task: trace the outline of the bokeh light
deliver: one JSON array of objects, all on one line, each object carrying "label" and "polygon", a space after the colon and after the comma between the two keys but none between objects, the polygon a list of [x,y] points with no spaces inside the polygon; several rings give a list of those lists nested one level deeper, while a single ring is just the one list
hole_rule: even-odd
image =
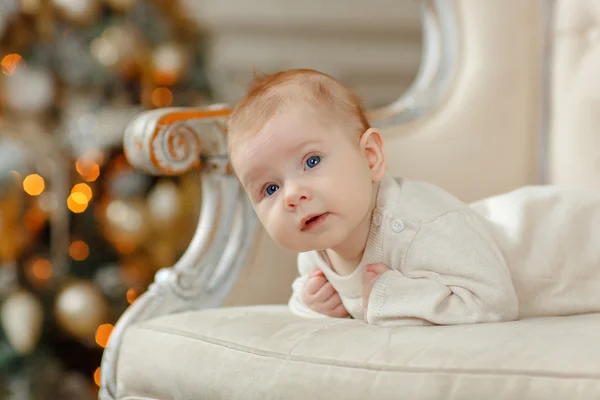
[{"label": "bokeh light", "polygon": [[32,196],[38,196],[44,191],[45,187],[45,181],[40,175],[36,174],[31,174],[26,177],[23,181],[23,187],[26,193]]}]

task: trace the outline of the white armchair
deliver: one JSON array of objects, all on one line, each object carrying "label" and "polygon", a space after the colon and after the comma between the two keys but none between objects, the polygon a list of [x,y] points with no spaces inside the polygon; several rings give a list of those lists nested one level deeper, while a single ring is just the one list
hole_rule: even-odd
[{"label": "white armchair", "polygon": [[[419,399],[547,399],[600,398],[600,315],[534,319],[509,323],[440,327],[380,328],[351,320],[314,320],[295,317],[282,305],[248,305],[285,303],[296,271],[294,255],[277,248],[266,236],[230,170],[226,154],[225,121],[231,109],[220,105],[204,109],[166,109],[147,112],[134,119],[126,132],[125,147],[131,164],[154,174],[178,174],[195,167],[202,168],[203,204],[197,232],[185,254],[174,266],[160,271],[150,289],[129,308],[118,322],[103,356],[100,399],[104,400],[229,399],[331,399],[401,398]],[[424,45],[423,63],[415,83],[398,101],[386,108],[369,112],[372,122],[384,129],[390,171],[396,175],[432,181],[468,201],[533,183],[550,182],[600,186],[600,113],[591,111],[600,92],[595,75],[600,27],[600,8],[595,0],[524,1],[520,0],[430,0],[422,2]]]}]

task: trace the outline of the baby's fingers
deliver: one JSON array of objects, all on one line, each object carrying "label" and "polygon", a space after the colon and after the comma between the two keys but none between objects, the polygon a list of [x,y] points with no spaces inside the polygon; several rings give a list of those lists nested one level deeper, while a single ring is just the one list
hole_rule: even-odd
[{"label": "baby's fingers", "polygon": [[329,315],[330,316],[336,318],[345,318],[349,316],[349,314],[344,305],[340,301],[340,304],[333,309]]},{"label": "baby's fingers", "polygon": [[307,280],[304,289],[305,293],[311,296],[314,296],[324,285],[328,283],[328,281],[323,277],[318,276],[316,277],[312,277]]},{"label": "baby's fingers", "polygon": [[324,308],[328,310],[332,310],[339,306],[342,302],[341,298],[338,293],[334,291],[334,292],[327,301],[324,302]]},{"label": "baby's fingers", "polygon": [[337,293],[331,284],[331,283],[327,282],[318,290],[314,297],[316,301],[324,303],[330,299],[333,295]]}]

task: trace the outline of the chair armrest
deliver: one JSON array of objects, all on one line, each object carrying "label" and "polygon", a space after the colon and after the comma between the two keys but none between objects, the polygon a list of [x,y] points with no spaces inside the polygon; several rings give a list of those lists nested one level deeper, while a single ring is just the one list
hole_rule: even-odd
[{"label": "chair armrest", "polygon": [[218,104],[203,108],[168,108],[145,111],[132,120],[125,131],[124,140],[124,150],[130,164],[134,167],[154,175],[180,175],[194,168],[206,168],[210,171],[218,170],[221,172],[230,173],[224,168],[228,165],[227,158],[226,121],[231,112],[230,108],[225,105]]},{"label": "chair armrest", "polygon": [[131,324],[159,316],[191,309],[214,307],[221,305],[233,286],[251,248],[256,226],[256,218],[253,210],[235,177],[230,174],[226,153],[225,121],[231,110],[225,107],[217,106],[206,109],[164,109],[145,112],[136,117],[128,126],[125,133],[125,149],[128,159],[133,166],[153,174],[172,175],[181,174],[195,167],[205,170],[201,180],[203,198],[198,227],[185,253],[172,267],[164,268],[157,272],[154,283],[125,312],[116,324],[103,354],[100,399],[114,399],[116,391],[115,370],[120,345],[125,329]]}]

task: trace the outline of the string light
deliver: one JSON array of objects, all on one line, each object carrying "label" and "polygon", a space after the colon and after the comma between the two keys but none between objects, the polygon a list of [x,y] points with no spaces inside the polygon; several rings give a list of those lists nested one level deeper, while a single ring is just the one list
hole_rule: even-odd
[{"label": "string light", "polygon": [[107,344],[114,327],[112,324],[103,324],[98,327],[96,332],[95,337],[96,342],[100,347],[105,348]]},{"label": "string light", "polygon": [[101,370],[101,368],[99,367],[95,370],[94,375],[94,381],[97,386],[100,386]]},{"label": "string light", "polygon": [[26,193],[32,196],[38,196],[43,192],[45,188],[45,184],[44,180],[40,175],[36,174],[31,174],[26,177],[23,181],[23,188]]},{"label": "string light", "polygon": [[51,277],[53,273],[53,269],[52,265],[50,261],[45,259],[36,259],[31,265],[31,274],[37,279],[41,281],[47,280]]},{"label": "string light", "polygon": [[129,304],[133,304],[135,301],[139,296],[139,292],[134,288],[129,288],[126,294],[127,300]]},{"label": "string light", "polygon": [[152,93],[151,97],[153,105],[157,107],[167,107],[171,105],[173,100],[173,96],[172,91],[164,87],[160,87],[155,89]]},{"label": "string light", "polygon": [[100,174],[100,169],[97,163],[86,158],[82,157],[75,162],[76,170],[87,182],[91,182],[96,181]]},{"label": "string light", "polygon": [[89,246],[84,242],[80,240],[73,242],[70,246],[69,251],[71,258],[76,261],[82,261],[86,259],[89,255]]},{"label": "string light", "polygon": [[0,66],[3,74],[7,75],[11,75],[15,72],[17,67],[23,61],[22,57],[18,54],[9,54],[4,57],[0,63]]},{"label": "string light", "polygon": [[74,192],[76,193],[71,193],[67,200],[67,205],[70,211],[74,213],[81,213],[86,210],[88,206],[88,202],[87,198],[84,194],[79,192]]},{"label": "string light", "polygon": [[71,193],[81,193],[86,196],[87,200],[87,202],[91,201],[93,194],[92,190],[90,186],[84,183],[80,183],[78,184],[77,184],[72,188]]}]

